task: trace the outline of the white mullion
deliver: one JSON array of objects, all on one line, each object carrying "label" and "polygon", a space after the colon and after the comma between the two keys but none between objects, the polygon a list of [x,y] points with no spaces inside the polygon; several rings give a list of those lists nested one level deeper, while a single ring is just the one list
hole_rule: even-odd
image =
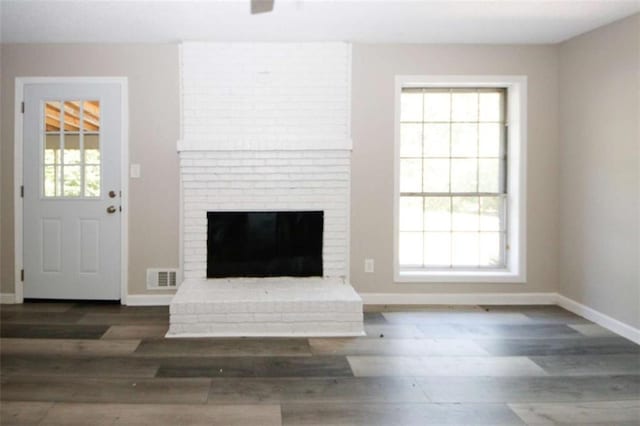
[{"label": "white mullion", "polygon": [[452,175],[452,117],[453,101],[452,90],[450,87],[448,91],[450,96],[449,103],[449,171],[448,169],[449,177],[449,183],[450,217],[450,227],[449,231],[450,241],[450,245],[449,249],[450,255],[449,268],[452,269],[453,267],[453,200],[451,183]]},{"label": "white mullion", "polygon": [[[425,159],[424,156],[425,152],[424,147],[425,142],[424,138],[425,116],[424,118],[425,102],[425,89],[421,89],[422,103],[422,109],[421,113],[422,117],[421,122],[421,187],[424,193],[424,163]],[[421,197],[422,203],[422,243],[422,265],[423,269],[426,265],[425,258],[425,243],[426,237],[425,214],[425,197]]]},{"label": "white mullion", "polygon": [[62,100],[60,102],[60,186],[59,184],[60,192],[59,197],[64,197],[64,179],[65,141],[64,116],[65,102],[66,101]]},{"label": "white mullion", "polygon": [[80,161],[80,197],[85,197],[85,170],[84,135],[83,131],[84,119],[84,102],[81,100],[79,100],[79,139]]},{"label": "white mullion", "polygon": [[[480,92],[476,90],[477,98],[477,111],[476,134],[476,162],[477,166],[476,173],[476,191],[479,195],[480,191],[480,178],[479,167],[480,169],[479,136],[480,112]],[[477,236],[478,240],[477,241],[478,267],[480,266],[481,250],[480,220],[481,216],[481,198],[478,194],[477,201],[478,208],[477,219],[477,230],[478,228]]]}]

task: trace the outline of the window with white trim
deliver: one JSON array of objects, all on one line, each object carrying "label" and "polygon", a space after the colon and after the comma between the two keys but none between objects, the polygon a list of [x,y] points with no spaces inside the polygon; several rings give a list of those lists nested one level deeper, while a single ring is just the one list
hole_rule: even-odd
[{"label": "window with white trim", "polygon": [[[472,281],[476,278],[494,276],[523,278],[522,250],[511,251],[511,242],[519,243],[522,236],[520,215],[522,186],[517,168],[521,166],[522,141],[509,128],[510,113],[518,112],[521,108],[509,108],[510,99],[519,101],[506,85],[474,85],[470,83],[461,85],[426,85],[412,84],[399,86],[397,146],[396,231],[396,279],[402,281],[402,277],[462,277],[464,281]],[[511,135],[517,144],[515,164],[510,164]],[[509,226],[513,220],[517,226]]]}]

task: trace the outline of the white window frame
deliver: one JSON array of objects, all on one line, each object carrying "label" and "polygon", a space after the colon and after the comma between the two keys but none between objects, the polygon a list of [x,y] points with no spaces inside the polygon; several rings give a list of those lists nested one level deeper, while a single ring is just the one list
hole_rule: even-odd
[{"label": "white window frame", "polygon": [[[395,77],[394,166],[394,280],[398,283],[479,282],[522,283],[526,282],[526,181],[527,123],[527,76],[509,76],[499,75],[495,76],[443,75],[401,75]],[[402,88],[505,88],[507,92],[507,134],[508,148],[506,201],[507,205],[507,244],[509,248],[506,267],[498,269],[472,269],[430,270],[426,268],[418,270],[402,270],[399,263],[399,252],[400,148],[400,101]]]}]

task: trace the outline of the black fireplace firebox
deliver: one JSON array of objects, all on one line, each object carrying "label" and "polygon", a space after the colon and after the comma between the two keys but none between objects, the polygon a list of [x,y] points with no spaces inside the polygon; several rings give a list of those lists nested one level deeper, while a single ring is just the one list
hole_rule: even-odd
[{"label": "black fireplace firebox", "polygon": [[322,255],[323,241],[323,225],[324,219],[322,211],[253,211],[249,212],[208,212],[207,271],[207,278],[240,277],[270,277],[283,276],[306,277],[323,275]]}]

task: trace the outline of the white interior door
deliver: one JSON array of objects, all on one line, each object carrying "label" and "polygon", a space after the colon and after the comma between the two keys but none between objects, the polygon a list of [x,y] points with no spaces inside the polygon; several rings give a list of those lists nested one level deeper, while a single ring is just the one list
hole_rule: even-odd
[{"label": "white interior door", "polygon": [[121,191],[121,92],[119,83],[75,83],[37,84],[24,85],[23,172],[24,193],[23,204],[23,234],[24,298],[120,300],[121,261],[121,213],[120,209]]}]

